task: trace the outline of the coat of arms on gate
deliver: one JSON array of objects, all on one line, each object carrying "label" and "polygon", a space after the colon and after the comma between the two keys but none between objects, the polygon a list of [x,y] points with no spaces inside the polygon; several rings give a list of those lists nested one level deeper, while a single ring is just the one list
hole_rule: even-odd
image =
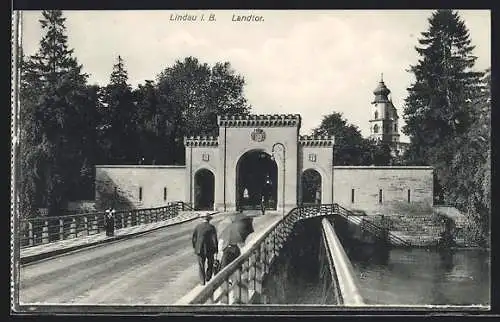
[{"label": "coat of arms on gate", "polygon": [[251,134],[251,138],[252,140],[257,142],[261,142],[265,140],[265,132],[261,129],[255,129]]}]

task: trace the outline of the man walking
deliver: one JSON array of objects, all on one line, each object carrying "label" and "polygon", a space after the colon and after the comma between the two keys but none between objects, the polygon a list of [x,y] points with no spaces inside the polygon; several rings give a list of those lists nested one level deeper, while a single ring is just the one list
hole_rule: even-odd
[{"label": "man walking", "polygon": [[198,259],[200,280],[202,285],[211,279],[213,270],[214,256],[218,251],[218,242],[216,228],[209,222],[212,218],[210,214],[205,215],[200,217],[204,219],[204,221],[197,225],[193,233],[192,240],[192,244]]},{"label": "man walking", "polygon": [[115,210],[113,208],[106,210],[105,221],[105,223],[106,236],[110,237],[114,236],[114,231],[115,217],[114,219],[115,214]]}]

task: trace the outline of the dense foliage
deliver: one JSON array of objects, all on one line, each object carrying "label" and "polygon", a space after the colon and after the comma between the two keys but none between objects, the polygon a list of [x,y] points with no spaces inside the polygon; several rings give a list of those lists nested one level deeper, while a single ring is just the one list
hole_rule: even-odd
[{"label": "dense foliage", "polygon": [[408,90],[409,94],[405,101],[404,116],[407,125],[402,130],[411,137],[411,145],[406,156],[407,161],[411,164],[428,164],[434,166],[436,177],[436,191],[440,193],[439,200],[456,206],[467,214],[471,220],[474,239],[486,236],[490,207],[490,125],[489,76],[483,77],[483,73],[473,70],[476,58],[472,53],[473,49],[467,28],[456,12],[449,10],[436,10],[429,19],[429,29],[422,34],[417,51],[420,57],[419,62],[410,69],[416,80]]},{"label": "dense foliage", "polygon": [[42,12],[41,26],[44,33],[38,52],[34,55],[23,59],[21,81],[21,141],[20,146],[21,174],[20,191],[21,213],[25,216],[36,216],[36,208],[48,208],[50,215],[56,215],[68,200],[93,199],[94,165],[99,164],[133,164],[144,163],[183,164],[185,159],[183,141],[184,135],[216,135],[217,115],[248,114],[250,109],[243,94],[244,78],[234,73],[229,63],[217,63],[213,66],[200,63],[195,57],[189,57],[160,72],[156,81],[147,81],[134,90],[129,83],[125,62],[119,55],[107,86],[87,85],[87,79],[67,43],[65,20],[60,10],[48,10]]},{"label": "dense foliage", "polygon": [[21,174],[20,201],[23,214],[31,214],[36,207],[42,205],[50,211],[58,209],[61,203],[73,196],[82,176],[86,176],[87,165],[91,162],[88,152],[93,141],[89,127],[92,123],[88,119],[92,117],[94,105],[93,89],[86,85],[86,75],[81,72],[82,67],[73,56],[72,50],[68,49],[64,23],[65,19],[60,11],[43,11],[43,17],[40,21],[42,29],[45,33],[40,43],[40,48],[36,54],[25,59],[22,66],[20,99],[21,103],[21,141],[20,162]]},{"label": "dense foliage", "polygon": [[334,112],[324,117],[321,123],[317,128],[313,129],[313,135],[333,135],[335,139],[334,158],[334,165],[386,165],[393,164],[395,159],[391,154],[391,150],[388,145],[380,142],[375,142],[369,139],[363,138],[357,126],[348,123],[343,117],[342,113]]}]

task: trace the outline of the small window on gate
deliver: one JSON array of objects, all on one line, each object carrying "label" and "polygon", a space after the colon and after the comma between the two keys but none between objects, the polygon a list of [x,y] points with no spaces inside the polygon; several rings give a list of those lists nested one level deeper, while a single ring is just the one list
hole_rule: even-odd
[{"label": "small window on gate", "polygon": [[354,203],[355,199],[355,189],[352,189],[351,192],[351,203]]},{"label": "small window on gate", "polygon": [[407,194],[408,203],[410,203],[410,199],[411,201],[410,196],[410,189],[408,189]]},{"label": "small window on gate", "polygon": [[139,187],[139,201],[142,201],[142,187]]},{"label": "small window on gate", "polygon": [[163,192],[163,198],[165,202],[167,198],[167,189],[165,186]]},{"label": "small window on gate", "polygon": [[379,202],[381,205],[382,201],[382,189],[379,189]]}]

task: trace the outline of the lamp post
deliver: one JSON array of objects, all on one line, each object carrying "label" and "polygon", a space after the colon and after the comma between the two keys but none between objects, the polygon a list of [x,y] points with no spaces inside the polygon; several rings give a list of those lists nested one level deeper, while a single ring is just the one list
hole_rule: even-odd
[{"label": "lamp post", "polygon": [[285,214],[285,176],[286,156],[286,151],[285,146],[281,143],[277,142],[279,143],[275,143],[272,147],[272,158],[275,159],[274,153],[275,155],[275,149],[278,145],[283,152],[283,163],[282,168],[283,178],[282,197],[282,207],[283,217]]}]

